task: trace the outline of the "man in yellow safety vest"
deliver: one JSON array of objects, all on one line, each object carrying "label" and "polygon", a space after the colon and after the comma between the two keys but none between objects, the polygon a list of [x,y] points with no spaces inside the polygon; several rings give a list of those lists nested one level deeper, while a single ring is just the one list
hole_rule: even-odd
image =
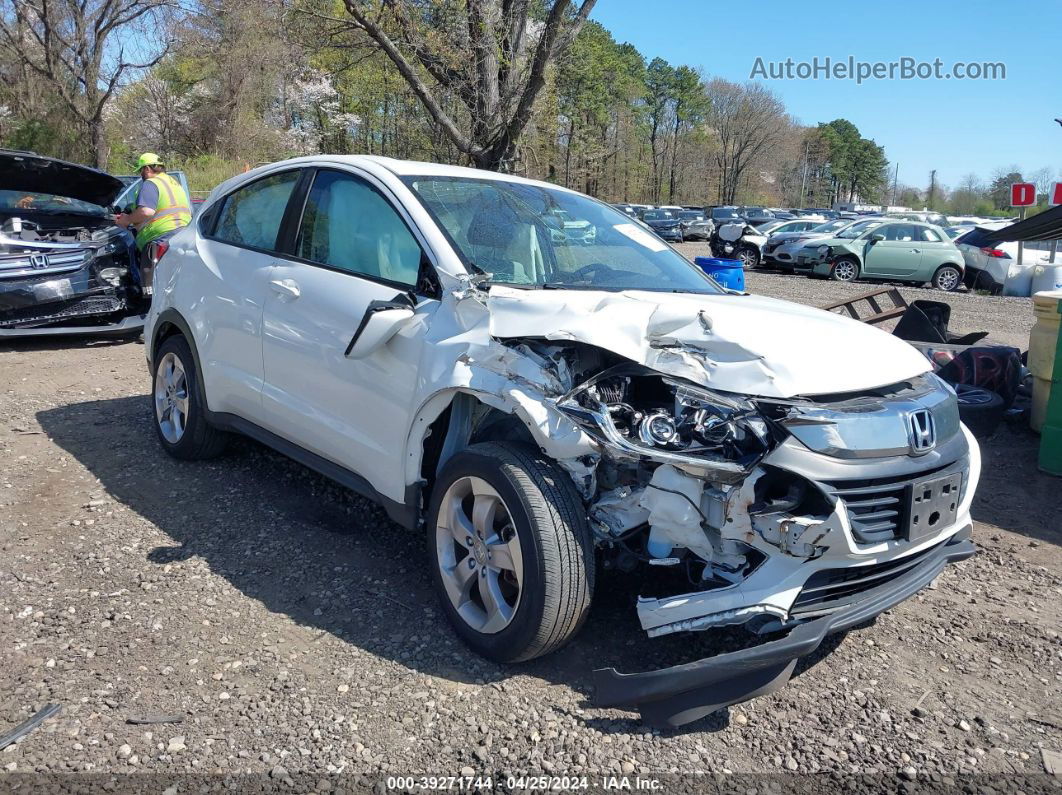
[{"label": "man in yellow safety vest", "polygon": [[159,240],[165,240],[190,223],[192,216],[189,198],[179,182],[165,173],[165,168],[157,154],[144,152],[139,159],[136,167],[142,180],[137,196],[135,209],[130,213],[120,213],[115,220],[117,225],[124,227],[136,227],[136,247],[141,254],[149,243]]}]

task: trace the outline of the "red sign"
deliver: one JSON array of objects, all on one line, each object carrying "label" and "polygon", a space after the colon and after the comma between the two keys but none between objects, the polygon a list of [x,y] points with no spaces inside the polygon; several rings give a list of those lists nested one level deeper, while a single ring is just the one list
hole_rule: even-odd
[{"label": "red sign", "polygon": [[1011,206],[1016,207],[1033,206],[1036,201],[1036,191],[1034,183],[1013,183],[1011,186]]},{"label": "red sign", "polygon": [[1053,206],[1062,205],[1062,182],[1055,182],[1050,195],[1050,204]]}]

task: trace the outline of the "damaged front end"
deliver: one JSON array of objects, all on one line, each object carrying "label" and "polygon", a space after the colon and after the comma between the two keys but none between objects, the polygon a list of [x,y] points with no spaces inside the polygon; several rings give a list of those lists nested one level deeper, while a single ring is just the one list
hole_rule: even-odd
[{"label": "damaged front end", "polygon": [[[441,339],[438,349],[460,340],[458,387],[487,419],[495,409],[518,417],[536,445],[572,477],[584,502],[600,564],[640,579],[643,591],[635,604],[640,625],[650,638],[738,625],[757,635],[781,636],[753,647],[662,670],[625,674],[609,668],[594,671],[596,705],[637,709],[651,725],[676,726],[779,687],[790,678],[798,658],[814,651],[827,635],[863,623],[924,587],[948,564],[972,555],[970,505],[981,467],[977,444],[959,422],[956,397],[908,344],[833,316],[750,296],[669,297],[632,293],[519,291],[493,286],[488,297],[473,288],[456,297],[472,318],[487,309],[490,332],[473,346],[460,334]],[[456,401],[439,464],[455,450],[491,435]],[[847,353],[877,357],[842,370],[807,348],[806,336],[843,333]],[[802,334],[782,335],[777,328],[790,318]],[[885,386],[859,389],[877,378],[889,378]]]},{"label": "damaged front end", "polygon": [[26,152],[4,150],[0,152],[0,337],[19,337],[61,334],[122,333],[142,328],[147,303],[141,289],[134,240],[128,231],[116,225],[109,208],[124,186],[120,180],[96,169]]},{"label": "damaged front end", "polygon": [[139,314],[144,301],[136,268],[135,248],[129,233],[105,219],[91,218],[65,219],[60,225],[42,216],[36,222],[20,216],[7,218],[0,227],[0,336],[32,336],[65,332],[80,333],[120,329],[128,332],[143,323],[129,323],[129,316]]},{"label": "damaged front end", "polygon": [[[638,597],[638,621],[650,637],[740,624],[759,635],[789,630],[788,637],[743,651],[646,674],[621,674],[611,669],[595,671],[596,703],[638,709],[651,724],[678,725],[784,685],[799,658],[813,650],[827,634],[849,628],[900,602],[928,583],[948,563],[974,554],[969,536],[969,505],[980,467],[976,445],[959,424],[954,394],[932,374],[868,392],[790,400],[753,398],[708,389],[631,363],[621,363],[590,377],[558,399],[555,405],[600,445],[595,494],[587,510],[605,564],[634,573],[644,566],[673,571],[674,592]],[[934,433],[932,444],[918,449],[915,430],[928,425]]]}]

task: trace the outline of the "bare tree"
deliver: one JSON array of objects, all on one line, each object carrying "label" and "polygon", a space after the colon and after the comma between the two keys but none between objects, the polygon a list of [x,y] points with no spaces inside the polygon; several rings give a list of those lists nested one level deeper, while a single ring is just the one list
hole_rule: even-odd
[{"label": "bare tree", "polygon": [[1051,167],[1043,167],[1033,172],[1028,180],[1035,184],[1036,188],[1037,197],[1044,195],[1049,195],[1054,181]]},{"label": "bare tree", "polygon": [[707,85],[709,103],[708,123],[714,130],[720,145],[714,157],[720,172],[719,185],[719,198],[721,203],[732,204],[746,174],[784,135],[791,125],[783,104],[767,89],[755,83],[739,84],[717,78]]},{"label": "bare tree", "polygon": [[[389,58],[429,114],[435,125],[478,167],[492,170],[513,169],[519,139],[531,118],[535,101],[545,83],[547,66],[570,46],[597,0],[582,0],[577,9],[571,0],[465,0],[461,2],[425,3],[414,0],[343,0],[355,28],[361,30]],[[461,119],[448,108],[448,98],[456,96],[467,118]],[[539,20],[533,11],[541,8],[545,19]]]},{"label": "bare tree", "polygon": [[73,117],[87,130],[95,163],[98,168],[106,164],[108,149],[105,134],[105,108],[115,92],[129,76],[158,63],[166,53],[168,42],[160,39],[168,14],[177,7],[170,0],[0,0],[0,46],[25,66],[32,77],[43,81],[69,109]]}]

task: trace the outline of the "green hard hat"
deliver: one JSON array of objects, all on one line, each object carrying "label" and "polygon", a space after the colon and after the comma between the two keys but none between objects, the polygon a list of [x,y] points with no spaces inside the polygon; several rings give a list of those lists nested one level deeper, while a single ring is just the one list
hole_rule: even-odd
[{"label": "green hard hat", "polygon": [[157,154],[148,152],[141,154],[137,162],[137,169],[138,171],[146,166],[164,165],[162,161]]}]

